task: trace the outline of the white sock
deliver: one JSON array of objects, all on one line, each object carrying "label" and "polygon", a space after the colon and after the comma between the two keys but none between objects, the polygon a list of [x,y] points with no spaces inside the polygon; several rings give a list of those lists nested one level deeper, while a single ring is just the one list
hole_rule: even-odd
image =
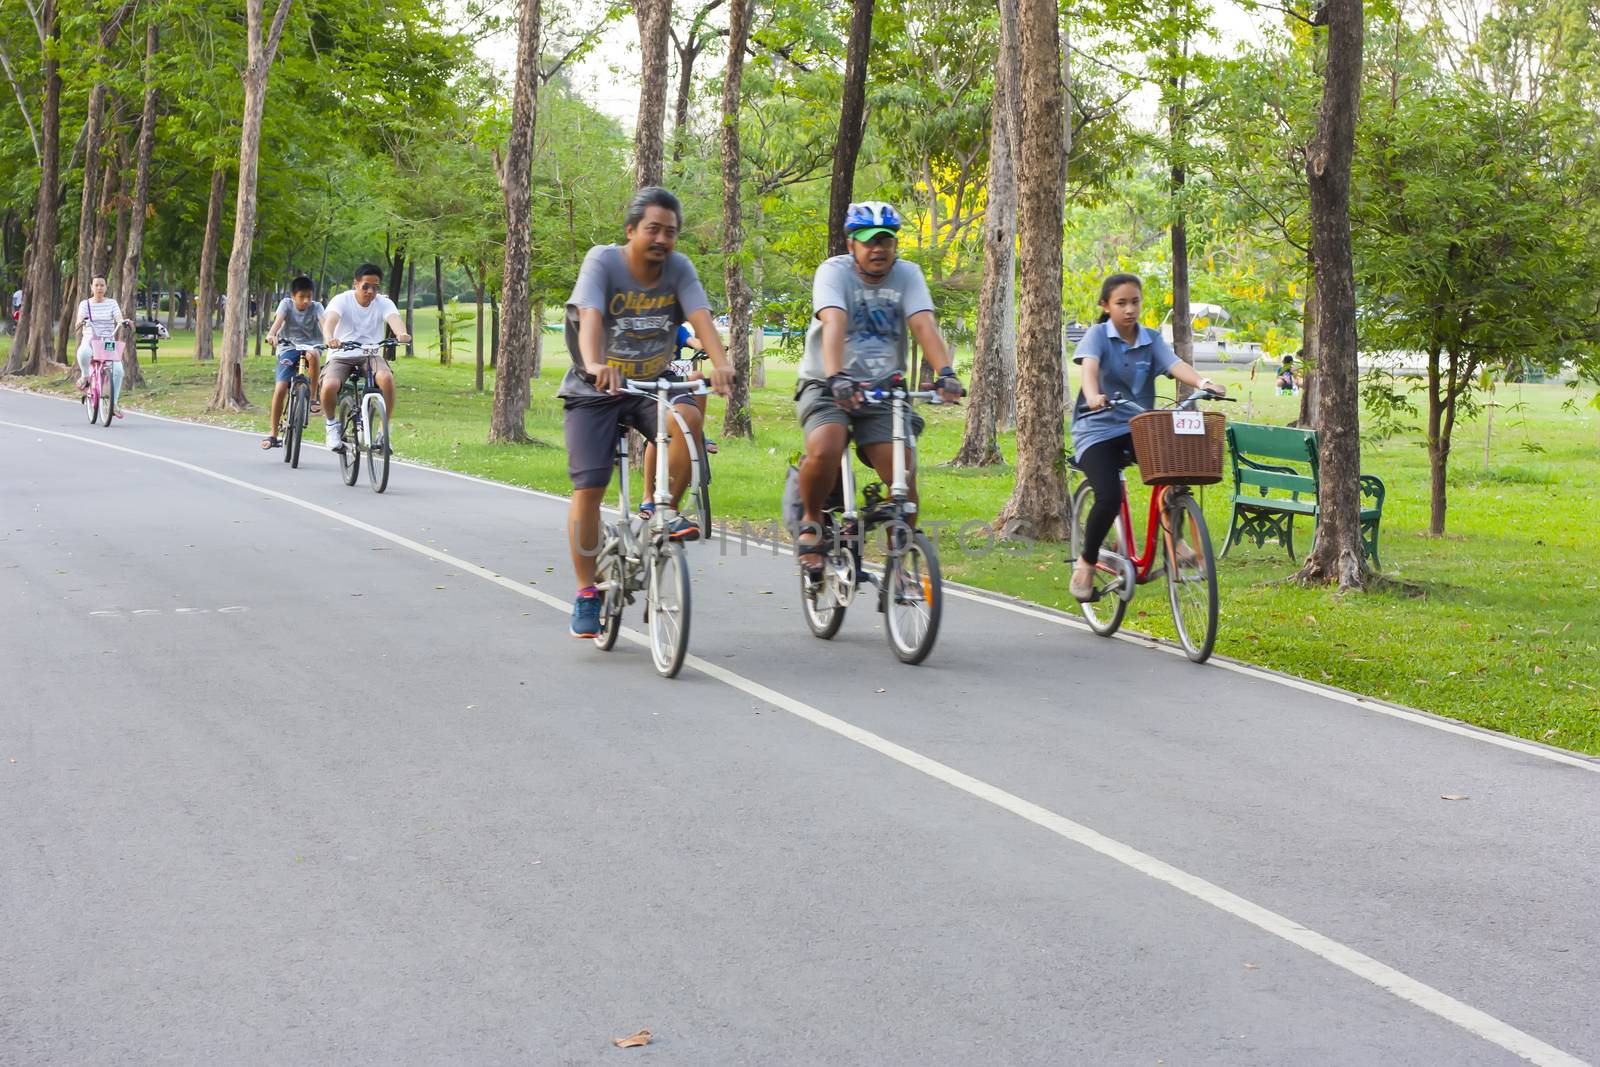
[{"label": "white sock", "polygon": [[337,419],[325,419],[325,424],[328,430],[337,430],[339,427],[339,423]]}]

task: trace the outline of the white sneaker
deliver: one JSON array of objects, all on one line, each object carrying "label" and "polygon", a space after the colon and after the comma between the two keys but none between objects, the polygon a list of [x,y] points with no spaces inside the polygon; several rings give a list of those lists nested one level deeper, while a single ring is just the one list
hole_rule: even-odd
[{"label": "white sneaker", "polygon": [[329,449],[337,451],[342,449],[343,445],[339,425],[336,423],[327,423],[325,426],[325,441],[326,445]]}]

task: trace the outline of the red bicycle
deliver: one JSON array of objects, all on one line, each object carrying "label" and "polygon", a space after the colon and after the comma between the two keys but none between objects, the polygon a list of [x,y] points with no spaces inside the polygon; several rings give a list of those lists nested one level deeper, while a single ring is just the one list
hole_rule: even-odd
[{"label": "red bicycle", "polygon": [[[1135,541],[1124,472],[1120,512],[1099,553],[1092,598],[1079,605],[1093,632],[1106,637],[1118,631],[1137,587],[1165,576],[1173,618],[1180,642],[1191,661],[1204,662],[1213,651],[1218,621],[1218,597],[1213,549],[1201,507],[1187,485],[1154,485],[1149,503],[1144,547],[1140,549]],[[1082,555],[1085,522],[1094,503],[1093,486],[1086,480],[1072,493],[1072,560]],[[1196,401],[1230,399],[1197,392],[1170,409],[1200,419]],[[1145,410],[1132,402],[1113,396],[1105,410],[1127,406]],[[1163,564],[1155,565],[1158,542]]]},{"label": "red bicycle", "polygon": [[[83,403],[90,425],[103,420],[104,426],[111,426],[116,410],[117,394],[111,363],[122,363],[125,351],[125,341],[116,338],[108,339],[93,337],[89,342],[91,349],[90,371],[83,396]],[[118,333],[128,322],[118,325]]]}]

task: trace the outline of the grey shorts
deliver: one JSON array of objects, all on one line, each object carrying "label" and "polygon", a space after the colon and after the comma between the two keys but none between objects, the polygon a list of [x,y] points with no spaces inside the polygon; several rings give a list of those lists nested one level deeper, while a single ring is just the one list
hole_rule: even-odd
[{"label": "grey shorts", "polygon": [[332,380],[336,387],[342,387],[347,379],[353,374],[364,374],[365,365],[370,359],[374,361],[373,369],[375,377],[381,377],[384,370],[388,368],[388,362],[380,357],[363,357],[356,359],[328,359],[323,365],[321,375],[322,381]]},{"label": "grey shorts", "polygon": [[[825,381],[807,380],[796,391],[796,412],[806,435],[822,425],[842,425],[848,428],[856,445],[858,455],[866,462],[864,446],[891,442],[893,438],[893,416],[890,404],[864,404],[854,413],[847,412],[838,405]],[[908,419],[911,438],[910,444],[914,451],[916,439],[924,430],[924,419],[914,410],[910,410]]]},{"label": "grey shorts", "polygon": [[[569,476],[575,489],[605,488],[609,483],[621,424],[636,429],[648,439],[656,434],[656,402],[655,398],[623,394],[618,396],[581,397],[565,399],[564,434],[569,457]],[[695,397],[689,393],[671,397],[671,403],[695,406]]]}]

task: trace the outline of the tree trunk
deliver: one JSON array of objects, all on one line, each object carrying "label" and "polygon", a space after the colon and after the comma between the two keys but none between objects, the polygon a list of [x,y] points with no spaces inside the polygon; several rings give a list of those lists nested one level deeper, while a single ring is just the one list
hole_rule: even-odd
[{"label": "tree trunk", "polygon": [[536,299],[533,306],[532,321],[533,342],[532,347],[532,362],[529,379],[539,379],[542,374],[542,359],[544,343],[544,323],[545,305],[542,299]]},{"label": "tree trunk", "polygon": [[245,0],[247,25],[247,64],[243,74],[245,94],[241,132],[234,233],[227,273],[228,285],[223,331],[223,354],[211,408],[241,410],[250,407],[243,385],[243,370],[250,315],[250,272],[257,207],[257,188],[262,120],[270,71],[292,0],[279,0],[270,29],[263,33],[263,0]]},{"label": "tree trunk", "polygon": [[[1169,194],[1171,213],[1170,237],[1172,281],[1172,348],[1179,359],[1192,366],[1194,362],[1190,284],[1187,242],[1187,221],[1184,194],[1186,182],[1185,158],[1188,150],[1187,136],[1186,77],[1177,72],[1169,81],[1173,96],[1168,112],[1169,131],[1168,160],[1170,169]],[[1170,44],[1169,59],[1177,68],[1185,58],[1186,44],[1175,38]],[[1175,2],[1169,5],[1169,15],[1176,26],[1180,21]],[[1180,383],[1176,394],[1184,400],[1192,390]]]},{"label": "tree trunk", "polygon": [[448,326],[442,283],[442,257],[435,254],[434,274],[439,338],[439,362],[443,367],[451,364],[451,339]]},{"label": "tree trunk", "polygon": [[407,261],[405,245],[403,243],[397,246],[389,262],[386,278],[389,299],[397,305],[400,301],[400,292],[402,285]]},{"label": "tree trunk", "polygon": [[[99,208],[104,199],[102,166],[104,113],[107,87],[103,81],[97,81],[90,90],[85,125],[85,151],[76,258],[76,285],[71,302],[76,303],[89,296],[92,277],[95,271],[97,228],[100,216]],[[109,175],[110,168],[106,167],[103,174]]]},{"label": "tree trunk", "polygon": [[40,116],[41,172],[34,213],[33,250],[26,279],[19,336],[5,367],[5,374],[43,375],[50,358],[54,338],[51,328],[54,314],[59,216],[58,207],[61,78],[58,57],[60,30],[56,0],[44,0],[39,23],[43,37],[50,43],[44,51],[43,74],[44,98]]},{"label": "tree trunk", "polygon": [[1329,32],[1322,99],[1315,133],[1307,153],[1311,230],[1318,302],[1321,390],[1318,435],[1320,454],[1319,520],[1316,541],[1297,577],[1306,582],[1336,583],[1342,588],[1361,588],[1366,575],[1360,535],[1358,478],[1360,463],[1357,345],[1349,205],[1351,167],[1360,92],[1363,42],[1363,6],[1360,0],[1327,0],[1322,10]]},{"label": "tree trunk", "polygon": [[1300,358],[1300,407],[1297,424],[1300,428],[1315,430],[1319,419],[1321,386],[1320,365],[1320,331],[1315,270],[1313,265],[1310,289],[1303,309],[1302,344]]},{"label": "tree trunk", "polygon": [[500,344],[501,327],[498,297],[491,286],[487,293],[490,304],[490,322],[489,367],[493,370],[497,370]]},{"label": "tree trunk", "polygon": [[847,247],[843,224],[845,212],[853,198],[853,175],[866,124],[865,105],[865,90],[874,0],[854,0],[847,49],[847,58],[839,127],[833,158],[828,215],[828,252],[830,256],[845,254]]},{"label": "tree trunk", "polygon": [[684,43],[675,47],[678,60],[677,85],[674,113],[674,129],[672,158],[675,164],[681,160],[686,141],[689,104],[691,99],[693,66],[702,48],[695,31],[691,29]]},{"label": "tree trunk", "polygon": [[518,54],[513,86],[511,129],[499,178],[505,205],[507,230],[503,264],[501,302],[506,310],[504,350],[497,366],[489,441],[503,443],[525,443],[529,441],[523,421],[528,402],[527,366],[535,340],[530,337],[529,292],[531,260],[532,166],[539,77],[541,30],[541,0],[518,0]]},{"label": "tree trunk", "polygon": [[1019,172],[1020,307],[1019,311],[1017,467],[1013,493],[994,524],[1002,537],[1061,541],[1070,533],[1065,482],[1061,309],[1065,134],[1058,9],[1052,0],[1020,0],[1018,9],[1022,84]]},{"label": "tree trunk", "polygon": [[[405,323],[408,336],[414,337],[413,322],[414,299],[415,293],[415,259],[407,261],[406,276],[406,290]],[[414,342],[408,342],[406,346],[406,356],[414,356]]]},{"label": "tree trunk", "polygon": [[750,404],[750,330],[751,294],[743,266],[742,176],[739,119],[744,52],[749,30],[749,0],[729,0],[730,41],[723,87],[721,143],[723,198],[723,245],[725,286],[730,318],[729,352],[736,377],[727,403],[723,428],[724,437],[753,438]]},{"label": "tree trunk", "polygon": [[209,361],[214,357],[213,345],[212,310],[216,302],[215,286],[216,264],[226,183],[225,169],[219,165],[213,169],[208,203],[206,228],[203,240],[195,308],[191,320],[196,333],[195,356],[196,361]]},{"label": "tree trunk", "polygon": [[[138,279],[142,262],[145,227],[149,200],[151,162],[157,116],[157,95],[154,66],[158,45],[158,30],[153,22],[147,26],[144,72],[144,93],[140,129],[135,152],[135,179],[129,215],[128,238],[120,270],[121,280],[119,304],[126,309],[133,304],[138,290]],[[124,357],[124,386],[130,388],[141,387],[145,384],[136,346],[130,345]],[[154,299],[149,284],[146,285],[147,300]],[[153,319],[156,315],[152,309],[148,316]]]},{"label": "tree trunk", "polygon": [[984,221],[984,271],[977,318],[975,354],[970,378],[972,385],[962,443],[951,464],[960,467],[981,467],[1004,463],[996,438],[1002,417],[1014,393],[1013,378],[1015,362],[1014,275],[1017,215],[1016,126],[1020,119],[1020,57],[1017,28],[1017,0],[999,0],[1000,38],[995,67],[988,174],[988,196]]},{"label": "tree trunk", "polygon": [[633,6],[640,33],[641,65],[641,83],[635,142],[636,187],[658,186],[663,182],[664,164],[664,129],[668,76],[668,32],[671,14],[671,0],[634,0]]},{"label": "tree trunk", "polygon": [[[130,146],[125,138],[121,137],[111,206],[114,208],[115,222],[109,256],[100,272],[108,278],[108,291],[114,295],[122,286],[121,273],[126,252],[129,222],[127,209],[129,202],[126,179],[132,163]],[[120,305],[125,313],[131,315],[134,310],[131,303]]]},{"label": "tree trunk", "polygon": [[484,303],[485,274],[481,263],[476,276],[473,280],[475,297],[475,390],[482,393],[484,386],[485,352],[485,318],[483,309]]}]

